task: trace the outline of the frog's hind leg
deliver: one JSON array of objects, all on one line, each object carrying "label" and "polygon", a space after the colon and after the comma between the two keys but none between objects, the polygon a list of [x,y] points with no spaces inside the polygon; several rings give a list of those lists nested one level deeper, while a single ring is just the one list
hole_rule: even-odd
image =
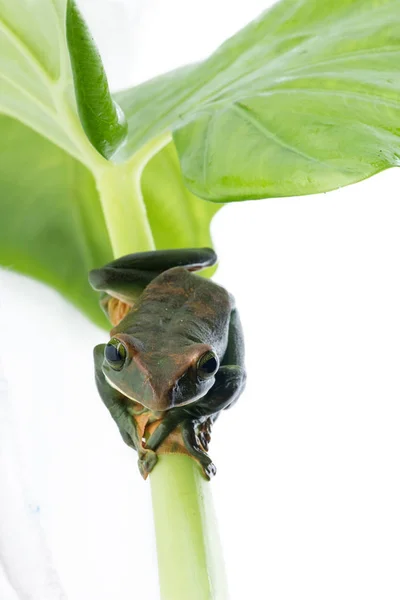
[{"label": "frog's hind leg", "polygon": [[133,305],[133,302],[125,302],[104,292],[100,295],[100,306],[102,310],[113,326],[115,326],[119,324],[129,312]]},{"label": "frog's hind leg", "polygon": [[246,376],[243,365],[226,365],[221,367],[216,375],[216,382],[209,392],[201,399],[191,404],[170,410],[147,441],[144,447],[156,451],[169,434],[176,428],[180,430],[186,449],[200,464],[207,479],[211,478],[216,472],[216,468],[208,454],[208,446],[211,436],[211,427],[222,410],[228,408],[237,400],[244,388]]},{"label": "frog's hind leg", "polygon": [[145,447],[156,451],[170,433],[178,426],[187,451],[199,462],[207,479],[211,478],[215,474],[216,469],[211,459],[207,454],[208,446],[211,436],[211,428],[219,413],[233,404],[243,390],[245,381],[245,372],[243,367],[239,365],[226,365],[220,367],[215,377],[215,384],[204,397],[191,404],[169,410],[161,422],[146,442]]},{"label": "frog's hind leg", "polygon": [[179,248],[181,249],[158,250],[132,254],[121,257],[107,264],[106,267],[118,270],[141,271],[151,275],[151,279],[166,270],[175,267],[184,267],[191,271],[202,269],[214,265],[217,259],[214,249],[208,248]]},{"label": "frog's hind leg", "polygon": [[[209,248],[192,248],[190,249],[178,249],[154,251],[126,255],[111,262],[101,268],[90,271],[88,280],[94,289],[103,293],[100,303],[103,310],[112,320],[119,322],[133,305],[144,289],[153,279],[163,272],[173,267],[181,266],[192,272],[214,265],[217,259],[215,252]],[[117,302],[111,300],[115,298]]]}]

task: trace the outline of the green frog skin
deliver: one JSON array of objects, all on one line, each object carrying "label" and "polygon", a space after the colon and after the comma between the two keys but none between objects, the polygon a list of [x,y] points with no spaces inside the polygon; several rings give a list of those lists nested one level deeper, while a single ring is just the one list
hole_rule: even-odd
[{"label": "green frog skin", "polygon": [[213,249],[197,248],[146,252],[127,255],[89,273],[89,280],[93,288],[102,292],[101,305],[113,324],[110,342],[95,347],[94,354],[96,384],[101,397],[117,424],[124,441],[138,452],[140,472],[145,479],[157,463],[157,452],[182,452],[191,456],[199,463],[207,479],[217,472],[207,452],[212,426],[221,411],[232,406],[244,389],[245,379],[243,334],[233,297],[223,287],[193,273],[214,264],[217,259]]}]

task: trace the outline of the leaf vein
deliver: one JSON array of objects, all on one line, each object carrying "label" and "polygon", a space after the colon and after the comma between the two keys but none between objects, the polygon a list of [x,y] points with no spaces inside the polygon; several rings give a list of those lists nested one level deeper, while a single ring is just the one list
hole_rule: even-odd
[{"label": "leaf vein", "polygon": [[367,52],[364,51],[356,52],[355,51],[341,55],[329,60],[324,60],[316,62],[310,62],[306,65],[297,68],[289,69],[284,73],[289,74],[293,74],[317,67],[327,65],[334,64],[338,62],[344,62],[348,60],[361,58],[376,57],[376,56],[394,54],[400,55],[400,51],[399,48],[395,49],[389,45],[387,48],[392,48],[389,50],[383,49],[383,47],[379,50],[375,51],[371,50]]},{"label": "leaf vein", "polygon": [[26,43],[22,40],[8,23],[4,19],[0,18],[0,29],[8,38],[14,46],[26,59],[40,76],[45,80],[46,84],[50,86],[54,85],[54,81],[51,76]]},{"label": "leaf vein", "polygon": [[0,71],[0,79],[7,81],[10,85],[16,89],[31,100],[33,104],[34,104],[39,108],[52,119],[56,119],[57,115],[55,110],[52,110],[49,106],[44,103],[27,89]]},{"label": "leaf vein", "polygon": [[213,115],[211,115],[208,121],[207,127],[205,133],[205,144],[203,158],[203,183],[205,190],[207,187],[207,176],[209,165],[210,138],[210,133],[211,127],[213,120]]},{"label": "leaf vein", "polygon": [[386,106],[390,106],[397,109],[400,109],[400,102],[395,101],[394,99],[388,100],[383,97],[371,94],[365,95],[354,92],[341,90],[321,89],[291,88],[277,89],[272,89],[256,95],[261,96],[267,96],[280,93],[285,94],[300,93],[308,95],[336,96],[344,98],[353,98],[364,102],[368,102],[372,101],[373,103],[382,104]]},{"label": "leaf vein", "polygon": [[245,105],[239,102],[233,102],[232,108],[239,116],[247,121],[252,125],[265,137],[271,140],[283,148],[307,160],[324,166],[330,169],[334,168],[333,166],[318,159],[302,151],[283,140],[269,129],[258,117],[255,112]]}]

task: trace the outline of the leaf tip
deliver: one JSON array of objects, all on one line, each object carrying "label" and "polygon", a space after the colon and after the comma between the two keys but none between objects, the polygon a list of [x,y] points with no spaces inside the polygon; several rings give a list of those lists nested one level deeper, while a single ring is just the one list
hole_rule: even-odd
[{"label": "leaf tip", "polygon": [[96,150],[106,159],[110,159],[126,140],[128,131],[128,124],[122,109],[111,97],[107,79],[99,51],[87,25],[80,12],[74,0],[67,0],[66,23],[66,35],[74,84],[78,115],[87,137]]}]

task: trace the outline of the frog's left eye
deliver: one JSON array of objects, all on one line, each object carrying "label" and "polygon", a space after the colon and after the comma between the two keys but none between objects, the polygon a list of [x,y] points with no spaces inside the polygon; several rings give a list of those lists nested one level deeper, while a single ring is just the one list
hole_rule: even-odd
[{"label": "frog's left eye", "polygon": [[126,359],[127,353],[125,346],[117,338],[112,338],[105,348],[105,358],[110,365],[114,370],[121,370],[124,364]]},{"label": "frog's left eye", "polygon": [[218,360],[214,353],[210,351],[201,356],[197,363],[197,372],[198,376],[202,379],[206,379],[214,375],[218,369]]}]

